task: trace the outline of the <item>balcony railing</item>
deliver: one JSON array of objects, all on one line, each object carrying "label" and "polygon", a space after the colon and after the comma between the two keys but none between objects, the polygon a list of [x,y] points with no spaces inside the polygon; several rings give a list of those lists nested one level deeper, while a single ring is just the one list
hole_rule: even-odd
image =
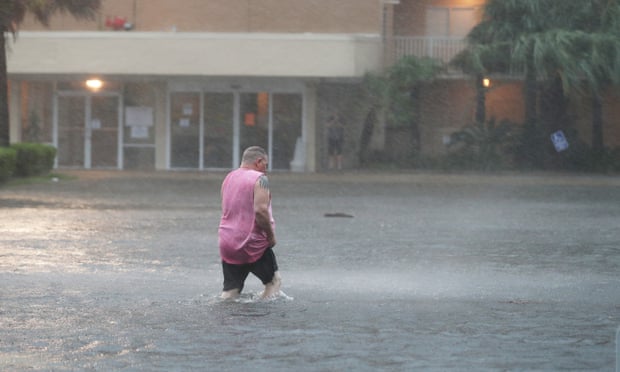
[{"label": "balcony railing", "polygon": [[428,57],[434,58],[446,64],[454,57],[466,47],[467,43],[465,39],[461,37],[435,37],[413,36],[393,36],[392,52],[393,60],[396,61],[405,56]]},{"label": "balcony railing", "polygon": [[[459,53],[467,47],[467,43],[466,39],[459,37],[436,37],[414,36],[393,36],[391,44],[388,40],[386,47],[386,61],[388,65],[396,62],[403,57],[407,56],[424,57],[428,57],[436,59],[446,66],[445,72],[448,74],[463,74],[462,70],[457,67],[451,66],[447,64]],[[513,77],[519,77],[523,75],[523,69],[516,67],[502,73],[495,73],[502,75]]]}]

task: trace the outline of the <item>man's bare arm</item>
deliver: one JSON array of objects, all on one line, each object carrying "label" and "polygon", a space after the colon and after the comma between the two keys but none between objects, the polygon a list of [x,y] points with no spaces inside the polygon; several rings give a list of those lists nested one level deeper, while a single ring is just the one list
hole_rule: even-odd
[{"label": "man's bare arm", "polygon": [[271,222],[269,211],[270,195],[268,179],[266,175],[262,175],[257,181],[254,187],[254,208],[256,223],[266,234],[271,246],[274,246],[276,242],[273,228]]}]

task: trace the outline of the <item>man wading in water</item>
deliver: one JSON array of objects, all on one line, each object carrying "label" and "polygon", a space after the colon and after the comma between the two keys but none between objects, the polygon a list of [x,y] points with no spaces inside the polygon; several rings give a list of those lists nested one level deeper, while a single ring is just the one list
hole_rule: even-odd
[{"label": "man wading in water", "polygon": [[265,286],[260,298],[268,298],[278,294],[280,290],[281,280],[275,255],[272,249],[276,245],[275,232],[275,223],[272,216],[271,201],[268,179],[265,173],[268,166],[268,156],[263,148],[257,146],[253,146],[246,149],[243,153],[241,166],[237,169],[230,172],[223,181],[221,189],[222,205],[222,214],[218,232],[219,240],[219,247],[223,270],[224,282],[221,298],[226,299],[235,299],[240,295],[247,277],[250,272],[260,279]]}]

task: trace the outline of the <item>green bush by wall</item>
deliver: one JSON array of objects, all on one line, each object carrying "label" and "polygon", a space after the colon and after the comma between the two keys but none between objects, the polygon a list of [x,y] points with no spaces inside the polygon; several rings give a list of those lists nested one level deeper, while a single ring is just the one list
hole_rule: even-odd
[{"label": "green bush by wall", "polygon": [[16,158],[14,175],[20,177],[40,176],[49,173],[53,167],[57,149],[49,145],[34,143],[16,143],[9,146],[16,151]]},{"label": "green bush by wall", "polygon": [[16,155],[16,150],[8,147],[0,147],[0,182],[3,182],[9,179],[13,174],[15,169],[16,161],[17,153]]}]

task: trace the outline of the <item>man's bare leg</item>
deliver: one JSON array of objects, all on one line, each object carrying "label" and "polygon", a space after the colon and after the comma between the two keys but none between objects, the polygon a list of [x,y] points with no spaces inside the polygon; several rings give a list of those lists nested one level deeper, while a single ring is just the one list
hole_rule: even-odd
[{"label": "man's bare leg", "polygon": [[238,298],[240,294],[240,290],[238,289],[230,289],[232,290],[225,291],[224,290],[220,296],[221,299],[226,300],[232,300]]},{"label": "man's bare leg", "polygon": [[281,285],[281,277],[278,271],[276,271],[273,278],[271,282],[265,285],[265,288],[261,295],[261,299],[264,299],[273,297],[278,294],[279,294]]}]

